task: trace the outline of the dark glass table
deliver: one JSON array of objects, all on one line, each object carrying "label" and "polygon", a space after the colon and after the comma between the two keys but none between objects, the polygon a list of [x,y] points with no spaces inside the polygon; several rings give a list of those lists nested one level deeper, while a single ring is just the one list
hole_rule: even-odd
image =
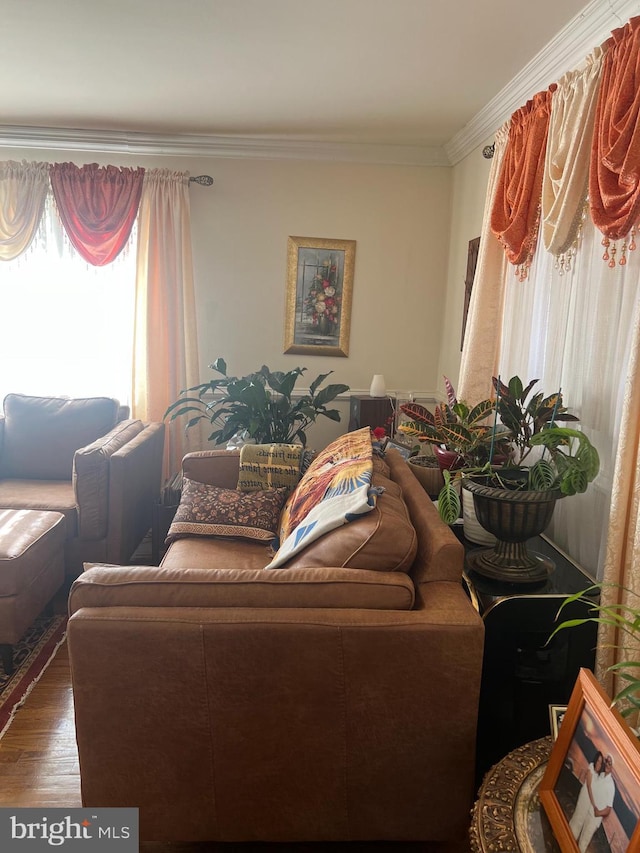
[{"label": "dark glass table", "polygon": [[[549,705],[567,704],[580,668],[594,669],[597,625],[591,623],[562,631],[549,642],[550,635],[559,622],[571,618],[583,618],[589,615],[589,606],[582,602],[573,602],[564,609],[560,621],[556,619],[560,605],[569,596],[590,586],[595,580],[543,535],[529,541],[526,546],[551,558],[555,566],[543,583],[518,585],[487,579],[473,571],[467,564],[463,577],[464,586],[485,624],[485,642],[478,726],[477,771],[478,783],[490,767],[515,748],[549,734]],[[468,553],[477,546],[466,542],[458,532]]]}]

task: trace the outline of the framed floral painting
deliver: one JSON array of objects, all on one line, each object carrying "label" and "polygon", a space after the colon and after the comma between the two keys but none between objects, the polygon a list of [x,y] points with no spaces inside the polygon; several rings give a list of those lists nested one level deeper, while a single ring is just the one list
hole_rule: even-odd
[{"label": "framed floral painting", "polygon": [[287,284],[284,353],[300,353],[312,355],[348,356],[356,241],[319,238],[308,238],[293,236],[288,238],[287,259]]}]

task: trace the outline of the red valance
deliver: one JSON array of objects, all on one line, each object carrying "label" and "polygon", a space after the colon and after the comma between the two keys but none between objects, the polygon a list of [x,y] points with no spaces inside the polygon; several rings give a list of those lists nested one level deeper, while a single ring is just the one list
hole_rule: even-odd
[{"label": "red valance", "polygon": [[507,143],[491,212],[491,230],[503,245],[508,261],[522,268],[521,278],[525,276],[535,249],[539,225],[541,195],[546,147],[551,106],[551,96],[557,85],[553,84],[548,90],[540,92],[512,115]]},{"label": "red valance", "polygon": [[94,266],[102,266],[114,260],[127,242],[138,210],[145,170],[141,168],[134,169],[111,166],[100,167],[95,163],[79,167],[71,163],[51,164],[50,177],[55,199],[63,224],[71,242],[84,259]]},{"label": "red valance", "polygon": [[590,165],[589,190],[591,217],[596,227],[610,240],[616,240],[626,236],[639,219],[640,206],[640,17],[630,19],[624,27],[614,30],[611,38],[607,41],[596,113]]}]

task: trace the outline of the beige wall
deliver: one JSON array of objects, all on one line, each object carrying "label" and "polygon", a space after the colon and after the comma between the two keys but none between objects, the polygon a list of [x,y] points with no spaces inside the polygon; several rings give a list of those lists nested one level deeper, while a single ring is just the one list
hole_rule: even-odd
[{"label": "beige wall", "polygon": [[461,356],[460,343],[463,311],[468,245],[469,241],[481,234],[484,207],[491,162],[482,156],[482,148],[494,140],[489,139],[452,168],[452,210],[447,281],[447,291],[444,315],[444,331],[440,350],[438,374],[438,392],[443,393],[442,376],[446,374],[457,388]]},{"label": "beige wall", "polygon": [[[160,167],[210,174],[216,183],[210,188],[191,186],[192,229],[201,372],[203,381],[214,375],[206,366],[219,356],[225,357],[231,373],[245,373],[266,364],[277,370],[306,365],[309,378],[334,369],[331,380],[349,385],[353,391],[367,392],[373,373],[384,373],[388,388],[432,395],[438,384],[443,317],[445,313],[453,170],[447,167],[417,167],[309,161],[173,157],[4,149],[0,158]],[[283,354],[287,237],[292,235],[356,240],[356,255],[349,358],[335,358]],[[313,441],[320,446],[345,429],[349,420],[347,399],[339,407],[346,413],[340,426],[326,420]]]}]

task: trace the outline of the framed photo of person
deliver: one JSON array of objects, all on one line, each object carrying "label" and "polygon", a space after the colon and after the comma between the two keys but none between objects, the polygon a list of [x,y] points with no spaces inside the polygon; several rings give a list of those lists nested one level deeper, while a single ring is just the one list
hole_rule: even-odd
[{"label": "framed photo of person", "polygon": [[562,853],[580,853],[588,848],[615,853],[637,853],[640,849],[640,743],[590,671],[581,669],[551,752],[547,767],[539,787],[540,801],[548,817]]}]

